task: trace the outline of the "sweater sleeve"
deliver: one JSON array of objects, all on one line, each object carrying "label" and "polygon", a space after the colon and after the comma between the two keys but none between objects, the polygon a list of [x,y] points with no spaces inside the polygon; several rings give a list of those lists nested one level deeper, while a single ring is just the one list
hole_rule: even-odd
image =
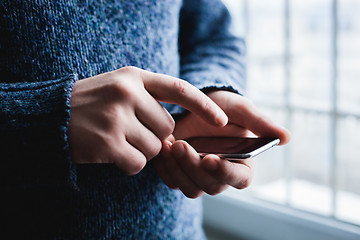
[{"label": "sweater sleeve", "polygon": [[[245,43],[243,39],[232,34],[230,30],[231,24],[231,17],[225,5],[219,0],[184,0],[180,15],[179,50],[181,62],[180,77],[205,92],[215,89],[222,89],[232,91],[240,94],[244,94],[246,82],[245,79]],[[180,113],[184,111],[181,107],[177,106],[170,111],[174,114]]]},{"label": "sweater sleeve", "polygon": [[72,168],[69,153],[69,149],[66,134],[70,117],[70,97],[72,88],[77,78],[74,74],[57,80],[33,83],[0,83],[0,129],[1,169],[0,167],[2,183],[10,184],[35,183],[59,183],[72,182]]}]

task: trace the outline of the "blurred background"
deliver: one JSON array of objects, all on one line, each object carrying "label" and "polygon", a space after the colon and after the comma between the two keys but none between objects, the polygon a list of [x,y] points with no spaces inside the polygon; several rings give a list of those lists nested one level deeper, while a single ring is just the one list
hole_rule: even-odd
[{"label": "blurred background", "polygon": [[[322,226],[321,232],[331,233],[334,239],[360,239],[360,0],[224,0],[233,17],[233,31],[247,39],[248,89],[247,95],[260,108],[278,123],[288,128],[292,133],[292,141],[286,147],[277,147],[256,158],[256,175],[252,186],[244,192],[232,189],[216,197],[205,197],[204,202],[204,217],[205,227],[209,233],[209,239],[237,239],[271,239],[274,226],[281,225],[280,233],[286,226],[280,222],[296,222],[304,226],[308,224],[313,231],[317,231],[315,222]],[[242,235],[241,225],[246,225],[241,206],[247,206],[246,211],[254,206],[263,220],[270,216],[272,225],[259,227],[265,234],[246,232]],[[298,233],[291,231],[276,239],[297,239]],[[277,216],[289,215],[291,219],[282,220],[276,225],[276,209],[282,213]],[[254,223],[259,222],[254,213],[249,213]],[[241,221],[231,229],[229,221]],[[318,237],[305,235],[310,239],[322,239]],[[221,236],[216,235],[219,231],[229,235]]]}]

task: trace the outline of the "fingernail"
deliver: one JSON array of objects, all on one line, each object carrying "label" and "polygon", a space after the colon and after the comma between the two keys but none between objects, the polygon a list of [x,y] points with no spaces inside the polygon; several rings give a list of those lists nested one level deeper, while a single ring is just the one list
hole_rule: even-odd
[{"label": "fingernail", "polygon": [[177,158],[181,158],[185,155],[185,151],[184,144],[182,143],[177,143],[179,144],[174,144],[171,149],[171,153],[173,156],[173,157]]},{"label": "fingernail", "polygon": [[170,141],[166,140],[163,142],[164,147],[167,147],[165,148],[170,149],[172,145],[172,143]]}]

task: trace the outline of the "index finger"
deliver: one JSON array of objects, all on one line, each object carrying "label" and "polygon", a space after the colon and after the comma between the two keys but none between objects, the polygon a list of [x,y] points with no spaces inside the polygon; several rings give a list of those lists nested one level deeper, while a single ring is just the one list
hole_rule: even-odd
[{"label": "index finger", "polygon": [[206,95],[198,89],[189,83],[183,80],[163,74],[154,73],[140,69],[140,74],[144,84],[145,89],[157,100],[174,104],[178,104],[200,117],[209,123],[216,126],[224,126],[228,123],[228,118],[222,109]]}]

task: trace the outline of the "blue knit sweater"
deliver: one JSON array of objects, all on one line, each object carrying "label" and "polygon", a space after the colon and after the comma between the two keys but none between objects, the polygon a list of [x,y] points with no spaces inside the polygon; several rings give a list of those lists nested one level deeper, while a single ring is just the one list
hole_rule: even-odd
[{"label": "blue knit sweater", "polygon": [[[229,33],[229,14],[220,0],[18,0],[1,0],[0,5],[0,100],[0,181],[1,198],[0,203],[0,236],[10,232],[12,238],[21,237],[25,239],[203,239],[204,235],[201,226],[201,201],[188,199],[179,191],[169,189],[158,176],[151,162],[137,175],[128,177],[112,164],[94,164],[76,165],[71,162],[66,133],[70,116],[69,101],[73,84],[78,80],[130,65],[151,71],[183,78],[200,89],[222,88],[243,93],[244,85],[244,42]],[[179,106],[164,104],[173,115],[184,112]]]}]

